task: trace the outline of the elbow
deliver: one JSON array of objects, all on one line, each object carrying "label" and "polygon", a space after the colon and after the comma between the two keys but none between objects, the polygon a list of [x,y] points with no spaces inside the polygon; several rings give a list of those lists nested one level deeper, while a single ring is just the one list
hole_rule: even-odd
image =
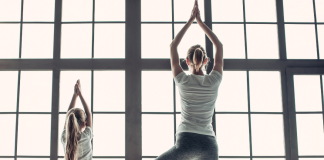
[{"label": "elbow", "polygon": [[170,47],[171,49],[174,45],[173,42],[171,42]]},{"label": "elbow", "polygon": [[177,48],[177,44],[174,44],[176,43],[172,41],[170,45],[171,50],[173,48]]}]

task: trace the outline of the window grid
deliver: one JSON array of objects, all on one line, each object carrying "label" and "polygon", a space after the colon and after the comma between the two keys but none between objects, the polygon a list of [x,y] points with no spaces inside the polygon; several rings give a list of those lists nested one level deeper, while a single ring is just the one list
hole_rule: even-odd
[{"label": "window grid", "polygon": [[[252,139],[253,139],[252,134],[251,116],[254,115],[266,114],[277,115],[282,115],[284,119],[284,111],[280,112],[252,112],[250,108],[250,100],[251,102],[250,93],[250,85],[249,74],[250,70],[246,70],[247,80],[247,95],[248,111],[246,112],[240,112],[224,111],[226,112],[220,111],[216,111],[214,112],[215,116],[219,115],[230,114],[235,114],[239,115],[241,114],[246,115],[247,113],[248,117],[249,136],[249,147],[250,153],[249,151],[250,156],[219,156],[219,158],[248,158],[251,160],[253,160],[253,158],[288,158],[288,156],[253,156]],[[286,133],[285,129],[284,130],[283,129],[285,135]],[[284,124],[282,125],[285,127]],[[216,118],[212,119],[215,120],[215,119]],[[317,113],[319,112],[314,112]],[[281,73],[280,74],[281,76]]]},{"label": "window grid", "polygon": [[[322,114],[323,120],[323,129],[324,127],[324,106],[323,101],[324,103],[323,90],[323,75],[324,71],[322,67],[320,68],[287,68],[286,70],[287,74],[288,94],[288,99],[291,103],[289,104],[290,112],[289,110],[290,124],[290,136],[292,139],[291,150],[292,152],[291,157],[292,159],[305,158],[324,158],[324,155],[305,155],[303,156],[299,155],[298,149],[297,128],[297,114],[302,115],[300,114],[307,115],[318,114]],[[305,111],[301,112],[300,111],[296,111],[295,106],[296,105],[295,100],[295,90],[293,76],[296,75],[318,75],[320,76],[321,96],[322,107],[322,111],[315,111],[309,112]]]},{"label": "window grid", "polygon": [[[283,62],[276,61],[270,62],[266,60],[250,60],[246,61],[234,60],[224,60],[227,65],[224,70],[239,69],[263,69],[265,70],[271,68],[278,68],[282,69],[281,72],[285,71],[285,68],[289,66],[306,67],[322,67],[322,61],[306,61],[300,60],[292,62],[291,61]],[[24,60],[20,61],[10,60],[0,60],[2,62],[7,62],[7,63],[1,63],[4,64],[5,68],[1,68],[1,70],[5,70],[9,69],[18,70],[18,81],[17,102],[19,102],[20,78],[21,70],[28,69],[48,69],[46,65],[42,67],[42,64],[31,66],[22,64],[25,62],[47,62],[47,60],[41,60],[37,61],[31,60]],[[54,150],[57,154],[57,149],[55,149],[56,144],[51,143],[51,156],[17,156],[17,144],[18,122],[18,118],[19,114],[36,114],[34,113],[25,113],[23,112],[19,113],[19,103],[17,103],[17,108],[16,112],[1,113],[0,114],[16,114],[15,152],[14,157],[10,156],[0,156],[0,158],[15,158],[15,160],[18,158],[51,158],[51,160],[56,159],[57,155],[56,156]],[[60,42],[60,37],[57,31],[61,32],[60,31],[61,26],[54,26],[59,29],[55,29],[54,34],[55,32],[54,39],[54,61],[55,63],[58,57],[59,60],[59,46],[57,49],[58,42]],[[20,22],[8,22],[11,23],[20,23],[20,32],[19,53],[19,58],[21,58],[22,24],[25,23],[53,23],[51,22],[23,22],[23,0],[22,0],[21,5],[21,18]],[[283,22],[282,20],[283,25],[286,24],[315,24],[315,27],[317,27],[317,24],[324,24],[324,23],[317,23],[316,18],[316,13],[314,8],[314,13],[315,21],[314,23],[304,22]],[[56,132],[54,134],[55,124],[58,124],[53,121],[58,118],[53,117],[54,111],[52,111],[52,131],[51,129],[52,137],[58,136]],[[53,74],[57,74],[61,68],[67,68],[63,65],[61,66],[54,63]],[[282,52],[282,43],[285,48],[285,42],[279,41],[280,45],[280,55],[284,54],[285,57],[281,56],[280,57],[281,60],[285,59],[287,53]],[[55,8],[55,12],[60,11],[61,7],[62,0],[56,0]],[[282,13],[276,16],[283,17],[283,12],[279,9],[284,9],[278,7],[278,3],[282,4],[282,0],[277,0],[277,13]],[[292,151],[292,155],[296,154],[296,148],[294,148],[293,144],[285,144],[288,145],[288,149]],[[322,75],[321,78],[321,86],[322,86],[321,90],[323,110],[324,110],[323,90],[323,86]],[[246,24],[277,24],[272,22],[259,23],[249,22],[243,22]],[[242,24],[242,22],[211,22],[213,23],[238,24]],[[298,156],[305,158],[323,158],[324,156]],[[317,28],[315,28],[316,33],[317,55],[319,54],[318,49],[318,41]],[[285,138],[287,138],[286,134],[288,134],[286,128],[295,125],[291,122],[288,127],[285,124]],[[279,36],[284,37],[284,28],[282,33],[280,31],[280,25],[278,31]],[[236,158],[262,158],[258,156],[248,157],[240,156]],[[71,23],[69,22],[58,22],[56,17],[55,19],[55,24]],[[126,23],[124,22],[95,22],[98,23]],[[165,66],[161,65],[163,69],[169,68],[169,64],[165,64]],[[267,111],[267,114],[281,114],[280,112],[276,112],[272,113]],[[305,112],[305,114],[318,113],[322,113],[320,112]],[[174,23],[184,23],[182,22],[172,22],[172,28],[174,28]],[[290,157],[287,153],[286,158],[289,159],[293,158],[294,156]],[[53,84],[53,90],[58,86],[57,84]],[[37,112],[37,114],[50,114],[43,112]],[[296,129],[290,128],[291,132],[296,132]],[[283,96],[285,95],[287,91],[282,90]],[[247,114],[244,112],[240,113],[231,113],[232,114]],[[289,118],[284,116],[284,121],[287,121]],[[142,68],[152,67],[151,65],[147,65]],[[285,76],[281,76],[281,80],[285,80]],[[72,22],[75,23],[90,23],[88,22]],[[56,76],[53,76],[53,83],[57,83],[54,80]],[[52,108],[53,110],[57,109],[54,104]],[[55,13],[57,18],[57,15],[61,16],[61,13]],[[179,112],[173,112],[174,115],[181,113]],[[273,65],[273,66],[277,65],[277,67],[269,67],[269,65]],[[253,114],[261,114],[263,113],[253,112]],[[313,1],[313,7],[316,7],[314,0]],[[211,12],[207,6],[204,10],[209,10]],[[281,23],[278,17],[278,25]],[[144,59],[143,64],[148,63]],[[283,104],[284,109],[288,105]],[[11,66],[8,62],[14,63]],[[234,62],[240,63],[237,66]],[[261,65],[264,61],[267,64]],[[126,0],[130,4],[134,3]],[[206,47],[206,51],[211,48]],[[215,113],[218,114],[227,114],[225,113]],[[229,157],[219,157],[222,158],[231,158]],[[93,47],[92,49],[92,58],[93,56]],[[292,96],[289,92],[286,94]],[[293,140],[291,141],[295,143],[297,141]],[[130,16],[129,12],[126,16]],[[282,81],[282,83],[286,83],[286,81]],[[290,108],[288,112],[292,112]],[[103,112],[108,114],[111,112]],[[0,22],[1,23],[9,23],[7,22]],[[59,61],[64,62],[64,59]],[[287,85],[283,85],[282,88],[283,88]],[[128,155],[129,158],[133,155]],[[112,61],[107,60],[108,63]],[[123,112],[118,114],[125,114]],[[83,68],[89,67],[88,65]],[[135,9],[131,12],[133,12],[137,9]],[[172,33],[172,34],[174,38],[174,33]],[[78,66],[77,64],[72,66]],[[51,100],[55,101],[54,97],[53,99]],[[51,102],[55,104],[57,102]],[[125,141],[127,143],[133,143]],[[125,155],[127,157],[127,151]],[[278,156],[273,158],[279,158]],[[144,23],[149,23],[147,22],[141,22]],[[163,23],[161,22],[155,22],[158,23]],[[165,61],[160,61],[163,63]],[[54,94],[52,97],[56,96]],[[324,113],[322,111],[323,115],[324,117]],[[171,31],[174,32],[174,29]],[[122,68],[127,67],[123,66]],[[285,109],[282,111],[285,112]],[[56,6],[60,6],[59,8]],[[94,21],[92,24],[94,25]],[[91,61],[92,63],[95,61]],[[259,64],[255,62],[261,63]],[[207,1],[211,0],[204,0]],[[141,53],[135,53],[140,54]]]},{"label": "window grid", "polygon": [[316,0],[313,0],[313,9],[314,15],[315,29],[316,43],[317,55],[317,59],[320,59],[319,50],[318,36],[317,25],[316,9],[315,1]]}]

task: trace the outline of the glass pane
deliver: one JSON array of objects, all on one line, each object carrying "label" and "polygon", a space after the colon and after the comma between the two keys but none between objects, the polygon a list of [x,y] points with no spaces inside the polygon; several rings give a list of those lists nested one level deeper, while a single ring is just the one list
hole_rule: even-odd
[{"label": "glass pane", "polygon": [[297,125],[297,129],[298,147],[298,151],[299,155],[324,155],[324,143],[323,122],[323,115],[321,114],[298,114],[296,115]]},{"label": "glass pane", "polygon": [[172,21],[172,3],[171,1],[163,0],[141,0],[141,21]]},{"label": "glass pane", "polygon": [[125,21],[125,1],[107,0],[95,0],[95,21]]},{"label": "glass pane", "polygon": [[[61,71],[60,78],[60,104],[60,112],[66,112],[69,106],[74,93],[74,87],[78,79],[80,79],[81,86],[82,90],[82,94],[87,104],[90,105],[91,103],[91,71]],[[79,97],[78,97],[76,101],[76,103],[75,107],[78,108],[82,108],[83,110],[83,106]]]},{"label": "glass pane", "polygon": [[62,28],[61,53],[61,58],[91,58],[92,56],[91,51],[92,53],[92,24],[62,24]]},{"label": "glass pane", "polygon": [[280,72],[278,71],[250,71],[249,73],[250,95],[250,103],[251,111],[254,112],[282,112],[282,108],[281,87],[281,79]]},{"label": "glass pane", "polygon": [[62,21],[92,21],[93,1],[89,0],[63,0],[62,5]]},{"label": "glass pane", "polygon": [[283,0],[284,12],[284,16],[285,22],[314,22],[313,2],[313,1],[314,0]]},{"label": "glass pane", "polygon": [[[157,156],[163,153],[173,147],[174,143],[174,126],[173,119],[174,121],[173,115],[167,115],[147,114],[142,114],[142,155],[145,156]],[[164,137],[162,138],[157,138],[159,137]]]},{"label": "glass pane", "polygon": [[315,33],[315,29],[314,25],[310,24],[305,25],[305,24],[301,25],[301,24],[297,25],[293,24],[286,24],[285,26],[287,55],[287,59],[317,59],[316,40]]},{"label": "glass pane", "polygon": [[22,50],[21,57],[24,58],[53,58],[53,48],[54,24],[24,24],[23,26],[22,39]]},{"label": "glass pane", "polygon": [[295,105],[296,111],[322,111],[321,92],[321,87],[320,76],[318,75],[294,75],[294,81],[295,101]]},{"label": "glass pane", "polygon": [[173,112],[173,86],[172,79],[173,81],[172,73],[171,71],[142,71],[142,111],[145,112]]},{"label": "glass pane", "polygon": [[[0,97],[2,97],[0,103],[0,105],[3,107],[0,107],[0,112],[14,112],[16,111],[17,101],[17,94],[18,76],[18,71],[1,71],[0,73],[0,77],[2,77],[0,80],[0,89],[1,87],[0,93]],[[0,121],[0,122],[4,122],[5,121]]]},{"label": "glass pane", "polygon": [[[94,131],[93,131],[96,138],[96,139],[93,140],[93,156],[125,156],[125,115],[123,114],[94,114],[94,123],[93,127]],[[109,129],[107,129],[107,126],[109,126]]]},{"label": "glass pane", "polygon": [[[205,34],[198,24],[191,24],[190,28],[187,31],[183,37],[180,44],[179,43],[178,50],[179,58],[184,58],[187,56],[187,52],[190,47],[199,43],[204,49],[206,45],[205,40]],[[182,28],[183,28],[184,24],[174,24],[174,32],[176,36]],[[169,47],[169,45],[167,46]]]},{"label": "glass pane", "polygon": [[215,107],[217,112],[247,112],[248,110],[248,105],[247,86],[247,82],[246,71],[223,71],[223,79],[219,88],[218,92],[218,96],[216,102],[216,107]]},{"label": "glass pane", "polygon": [[258,0],[245,0],[246,22],[275,22],[277,21],[276,6],[276,1],[274,0],[264,0],[262,1]]},{"label": "glass pane", "polygon": [[215,22],[243,22],[243,7],[242,0],[212,0],[212,21]]},{"label": "glass pane", "polygon": [[277,26],[276,24],[275,24],[248,24],[246,25],[247,31],[247,46],[248,58],[251,59],[279,59],[278,37]]},{"label": "glass pane", "polygon": [[94,58],[125,58],[125,24],[95,24],[94,41]]},{"label": "glass pane", "polygon": [[[285,154],[284,134],[283,127],[283,116],[281,115],[270,115],[252,114],[251,117],[251,123],[252,131],[251,129],[252,139],[252,150],[253,156],[284,156]],[[273,149],[269,149],[269,147],[271,148]]]},{"label": "glass pane", "polygon": [[65,154],[64,150],[63,145],[61,142],[61,138],[65,123],[66,114],[59,114],[59,118],[58,131],[58,156],[64,156],[64,152]]},{"label": "glass pane", "polygon": [[51,112],[52,100],[52,71],[21,71],[20,88],[19,107],[19,111],[22,112]]},{"label": "glass pane", "polygon": [[[19,52],[20,28],[20,24],[0,24],[0,59],[9,58],[19,58]],[[0,10],[1,12],[1,8]]]},{"label": "glass pane", "polygon": [[[191,15],[192,10],[194,6],[195,0],[174,0],[174,21],[188,21]],[[199,2],[198,0],[198,4],[200,12],[201,19],[204,21],[205,19],[204,3],[205,2],[200,0]]]},{"label": "glass pane", "polygon": [[0,160],[14,160],[14,158],[0,158]]},{"label": "glass pane", "polygon": [[0,151],[0,156],[14,156],[15,152],[15,139],[16,121],[16,114],[2,114],[0,117],[0,121],[2,122],[1,126],[4,130],[3,129],[0,133],[0,139],[1,143],[0,147],[1,153]]},{"label": "glass pane", "polygon": [[[94,98],[93,106],[93,110],[96,111],[121,111],[121,112],[125,111],[125,71],[94,71],[94,87],[93,100]],[[115,77],[119,77],[117,78],[111,78],[111,76]]]},{"label": "glass pane", "polygon": [[49,114],[44,115],[38,114],[21,114],[19,115],[18,142],[18,147],[17,151],[18,155],[28,155],[41,156],[39,155],[45,156],[49,156],[50,154],[50,140],[51,132],[50,134],[51,128],[51,115]]},{"label": "glass pane", "polygon": [[316,12],[316,16],[317,22],[324,22],[324,10],[322,9],[324,6],[324,1],[322,0],[315,0]]},{"label": "glass pane", "polygon": [[[213,30],[214,32],[222,43],[224,48],[225,48],[224,53],[224,59],[245,59],[245,52],[244,33],[244,28],[243,24],[213,24]],[[216,50],[214,46],[213,51],[213,52],[217,51]],[[212,55],[215,56],[215,53]]]},{"label": "glass pane", "polygon": [[317,32],[318,38],[319,54],[319,58],[322,59],[324,59],[324,25],[317,25],[317,29],[318,33]]},{"label": "glass pane", "polygon": [[[172,25],[170,24],[142,24],[142,58],[170,58],[170,45],[172,41]],[[158,31],[158,32],[155,31],[159,30]]]},{"label": "glass pane", "polygon": [[55,0],[24,0],[23,17],[23,21],[49,21],[54,22],[54,10]]},{"label": "glass pane", "polygon": [[216,126],[217,144],[218,142],[220,156],[248,156],[250,155],[249,142],[249,132],[248,115],[246,114],[217,114],[216,117]]},{"label": "glass pane", "polygon": [[21,11],[21,0],[0,0],[0,21],[20,21]]}]

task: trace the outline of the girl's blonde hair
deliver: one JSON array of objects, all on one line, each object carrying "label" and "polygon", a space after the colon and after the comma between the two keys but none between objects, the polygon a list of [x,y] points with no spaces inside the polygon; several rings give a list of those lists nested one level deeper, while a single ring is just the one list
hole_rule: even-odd
[{"label": "girl's blonde hair", "polygon": [[81,127],[83,127],[84,126],[86,122],[86,118],[83,110],[82,110],[78,108],[72,108],[74,109],[70,109],[67,113],[66,120],[66,143],[65,160],[77,160],[78,156],[77,153],[78,147],[78,143],[79,137],[81,133]]},{"label": "girl's blonde hair", "polygon": [[204,66],[203,64],[205,59],[207,58],[207,62],[206,67],[209,61],[209,59],[203,47],[198,44],[196,45],[195,45],[189,48],[188,53],[187,51],[187,55],[186,59],[187,57],[193,64],[196,71],[196,72],[200,71],[198,70]]}]

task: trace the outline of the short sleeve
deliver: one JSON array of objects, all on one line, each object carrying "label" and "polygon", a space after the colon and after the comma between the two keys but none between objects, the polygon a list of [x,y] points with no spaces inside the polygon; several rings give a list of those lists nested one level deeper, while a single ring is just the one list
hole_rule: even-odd
[{"label": "short sleeve", "polygon": [[212,70],[212,72],[210,72],[210,81],[211,79],[212,83],[216,83],[220,84],[220,83],[222,79],[222,74],[221,74],[217,71],[216,70]]},{"label": "short sleeve", "polygon": [[93,137],[93,132],[91,127],[87,126],[86,126],[85,130],[82,132],[89,137],[90,137],[91,140]]},{"label": "short sleeve", "polygon": [[174,76],[174,80],[177,85],[186,83],[187,82],[189,78],[185,72],[183,72],[179,73],[175,78]]}]

